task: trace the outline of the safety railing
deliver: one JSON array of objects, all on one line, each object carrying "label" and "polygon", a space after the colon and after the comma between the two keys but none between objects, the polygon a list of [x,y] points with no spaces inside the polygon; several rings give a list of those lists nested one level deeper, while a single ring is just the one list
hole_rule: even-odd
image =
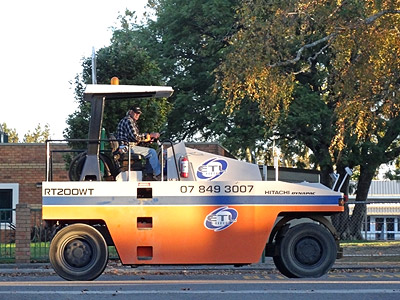
[{"label": "safety railing", "polygon": [[[47,156],[46,161],[46,173],[45,175],[46,181],[57,181],[54,175],[55,165],[58,164],[58,169],[62,163],[65,173],[68,169],[68,179],[72,181],[77,181],[82,180],[81,173],[88,153],[83,144],[88,143],[100,143],[99,158],[99,165],[101,180],[113,180],[122,171],[127,171],[127,181],[130,181],[131,170],[132,164],[136,161],[132,158],[131,147],[134,145],[130,142],[126,152],[120,153],[114,149],[115,145],[119,143],[113,136],[108,139],[104,138],[98,140],[86,139],[46,140],[46,147]],[[177,180],[180,180],[180,176],[178,164],[173,142],[169,140],[160,141],[156,140],[159,150],[159,158],[163,169],[167,167],[164,155],[164,150],[168,145],[172,150],[177,177]],[[123,168],[117,158],[125,153],[127,157],[126,166]],[[161,180],[164,181],[165,172],[161,172]],[[53,144],[59,146],[53,149]],[[65,145],[64,149],[61,145]],[[71,145],[75,145],[73,148]]]}]

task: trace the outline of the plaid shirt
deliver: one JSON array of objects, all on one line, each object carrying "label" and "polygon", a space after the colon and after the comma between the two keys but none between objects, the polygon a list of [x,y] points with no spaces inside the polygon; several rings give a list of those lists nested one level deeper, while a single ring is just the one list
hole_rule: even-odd
[{"label": "plaid shirt", "polygon": [[128,115],[127,115],[118,123],[116,135],[116,139],[119,141],[120,145],[128,145],[129,142],[133,142],[133,143],[137,144],[146,138],[144,134],[140,134],[138,126],[135,120]]}]

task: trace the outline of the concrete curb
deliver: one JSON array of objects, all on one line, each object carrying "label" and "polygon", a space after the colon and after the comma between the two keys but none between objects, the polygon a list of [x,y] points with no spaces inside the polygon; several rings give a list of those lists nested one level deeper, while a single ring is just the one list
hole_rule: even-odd
[{"label": "concrete curb", "polygon": [[[253,264],[240,267],[236,267],[232,265],[204,265],[182,266],[169,265],[155,266],[140,266],[136,268],[132,268],[129,266],[124,266],[114,262],[109,263],[104,272],[104,274],[115,275],[156,274],[154,275],[165,273],[185,273],[222,271],[229,272],[237,272],[266,271],[274,271],[278,272],[272,260],[264,263]],[[9,276],[37,274],[50,275],[56,274],[49,263],[32,263],[30,264],[0,264],[0,274],[9,275]],[[333,265],[332,270],[344,270],[348,269],[353,270],[389,270],[400,269],[400,263],[395,262],[356,262],[352,263],[339,261]]]}]

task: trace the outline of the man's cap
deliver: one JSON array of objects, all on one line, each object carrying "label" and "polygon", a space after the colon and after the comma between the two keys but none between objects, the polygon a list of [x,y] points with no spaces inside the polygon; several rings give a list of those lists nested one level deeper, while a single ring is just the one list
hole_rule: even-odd
[{"label": "man's cap", "polygon": [[141,114],[142,112],[140,107],[131,107],[130,110],[131,110],[135,113]]}]

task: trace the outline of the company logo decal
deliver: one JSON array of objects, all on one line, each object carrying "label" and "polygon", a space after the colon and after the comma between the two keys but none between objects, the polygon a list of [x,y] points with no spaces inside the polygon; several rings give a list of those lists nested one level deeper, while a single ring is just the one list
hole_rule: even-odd
[{"label": "company logo decal", "polygon": [[213,180],[219,177],[224,174],[227,170],[228,164],[226,160],[217,158],[213,158],[206,161],[199,166],[197,170],[197,176],[199,179],[206,180]]},{"label": "company logo decal", "polygon": [[221,231],[229,227],[235,222],[237,221],[238,216],[238,212],[233,208],[226,207],[222,207],[215,210],[206,216],[205,220],[204,221],[204,226],[208,229],[212,230],[216,232]]}]

